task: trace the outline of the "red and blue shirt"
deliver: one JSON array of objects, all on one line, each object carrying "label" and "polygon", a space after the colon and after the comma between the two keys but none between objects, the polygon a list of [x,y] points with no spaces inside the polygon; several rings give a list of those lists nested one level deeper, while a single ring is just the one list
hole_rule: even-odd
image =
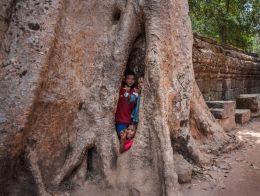
[{"label": "red and blue shirt", "polygon": [[132,88],[129,90],[122,86],[120,89],[119,96],[118,104],[117,107],[115,117],[115,122],[118,123],[131,124],[131,115],[135,107],[136,103],[137,102],[130,102],[128,97],[134,93],[134,88]]}]

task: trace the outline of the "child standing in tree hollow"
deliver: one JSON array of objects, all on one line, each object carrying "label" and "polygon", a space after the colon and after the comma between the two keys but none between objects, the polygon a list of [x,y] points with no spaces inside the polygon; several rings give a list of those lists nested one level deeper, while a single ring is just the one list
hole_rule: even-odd
[{"label": "child standing in tree hollow", "polygon": [[129,127],[127,128],[123,131],[121,135],[120,146],[120,152],[122,153],[128,150],[132,147],[134,141],[133,139],[135,135],[136,131],[136,125],[131,124],[131,125],[127,126]]},{"label": "child standing in tree hollow", "polygon": [[121,137],[122,132],[131,124],[131,114],[133,111],[136,104],[136,101],[131,98],[135,90],[134,88],[135,82],[135,74],[130,72],[125,74],[124,82],[120,89],[118,103],[115,116],[116,130],[119,137]]}]

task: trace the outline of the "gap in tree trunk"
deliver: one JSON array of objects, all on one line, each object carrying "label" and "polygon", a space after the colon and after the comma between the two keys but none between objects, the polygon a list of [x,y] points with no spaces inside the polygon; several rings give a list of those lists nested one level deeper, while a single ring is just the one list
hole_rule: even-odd
[{"label": "gap in tree trunk", "polygon": [[34,179],[34,177],[31,171],[31,165],[30,167],[28,160],[25,158],[24,153],[18,157],[17,156],[17,160],[13,162],[10,167],[12,169],[5,172],[9,173],[6,175],[10,175],[5,182],[6,184],[5,190],[1,190],[0,196],[1,195],[5,195],[14,196],[21,195],[32,196],[37,195],[38,190],[37,189],[36,183]]},{"label": "gap in tree trunk", "polygon": [[98,152],[96,147],[92,147],[86,150],[86,154],[82,155],[84,156],[82,160],[78,166],[65,177],[61,184],[62,189],[67,190],[71,190],[71,188],[76,186],[77,185],[81,186],[83,184],[87,182],[96,184],[101,182],[104,175],[103,176],[102,169],[102,163],[100,155]]},{"label": "gap in tree trunk", "polygon": [[86,168],[87,176],[86,174],[87,180],[95,181],[93,180],[99,180],[102,175],[101,168],[101,162],[100,155],[98,153],[96,148],[94,147],[87,150],[87,170]]},{"label": "gap in tree trunk", "polygon": [[195,162],[190,155],[188,147],[188,143],[190,138],[189,137],[185,138],[180,136],[176,138],[171,137],[173,138],[171,138],[171,143],[173,151],[175,154],[176,152],[181,155],[182,155],[183,158],[187,161],[192,163]]},{"label": "gap in tree trunk", "polygon": [[[125,70],[124,71],[124,75],[128,73],[134,73],[135,75],[135,85],[134,87],[138,88],[138,79],[142,77],[142,78],[144,77],[145,69],[145,55],[146,51],[145,42],[145,35],[143,30],[143,33],[139,34],[136,39],[131,50],[126,66]],[[123,85],[123,80],[122,83]]]},{"label": "gap in tree trunk", "polygon": [[121,15],[121,10],[120,9],[116,7],[114,11],[113,12],[112,20],[114,24],[116,24],[120,21]]},{"label": "gap in tree trunk", "polygon": [[145,41],[145,37],[144,32],[137,37],[130,53],[128,61],[126,67],[125,72],[131,71],[134,72],[137,78],[143,76],[144,76],[145,70],[145,58],[146,52]]}]

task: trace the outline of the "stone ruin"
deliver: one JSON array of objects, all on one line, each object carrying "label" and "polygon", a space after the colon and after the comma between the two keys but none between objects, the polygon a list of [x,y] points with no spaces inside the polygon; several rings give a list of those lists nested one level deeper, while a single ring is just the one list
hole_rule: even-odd
[{"label": "stone ruin", "polygon": [[196,81],[212,113],[221,125],[227,131],[236,127],[236,123],[243,124],[249,121],[251,117],[258,117],[260,108],[260,60],[259,55],[247,53],[237,48],[227,45],[218,44],[215,40],[201,36],[197,34],[194,34],[193,55],[193,62]]},{"label": "stone ruin", "polygon": [[194,34],[193,57],[193,63],[196,81],[206,101],[223,100],[234,100],[241,94],[254,94],[260,92],[260,58],[257,56],[259,55],[247,53],[239,49],[226,45],[227,46],[218,44],[215,40],[207,38]]}]

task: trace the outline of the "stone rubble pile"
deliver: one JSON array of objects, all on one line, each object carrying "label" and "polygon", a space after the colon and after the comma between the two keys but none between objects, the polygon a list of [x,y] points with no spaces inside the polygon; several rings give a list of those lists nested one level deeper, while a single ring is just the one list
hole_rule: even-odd
[{"label": "stone rubble pile", "polygon": [[236,99],[236,101],[208,101],[206,102],[210,110],[213,115],[217,120],[222,127],[227,131],[228,131],[235,128],[237,123],[238,124],[244,124],[250,121],[251,118],[258,117],[260,116],[260,94],[240,94]]},{"label": "stone rubble pile", "polygon": [[210,109],[210,110],[213,115],[218,121],[221,126],[227,131],[236,127],[235,118],[236,101],[206,101],[207,104]]}]

